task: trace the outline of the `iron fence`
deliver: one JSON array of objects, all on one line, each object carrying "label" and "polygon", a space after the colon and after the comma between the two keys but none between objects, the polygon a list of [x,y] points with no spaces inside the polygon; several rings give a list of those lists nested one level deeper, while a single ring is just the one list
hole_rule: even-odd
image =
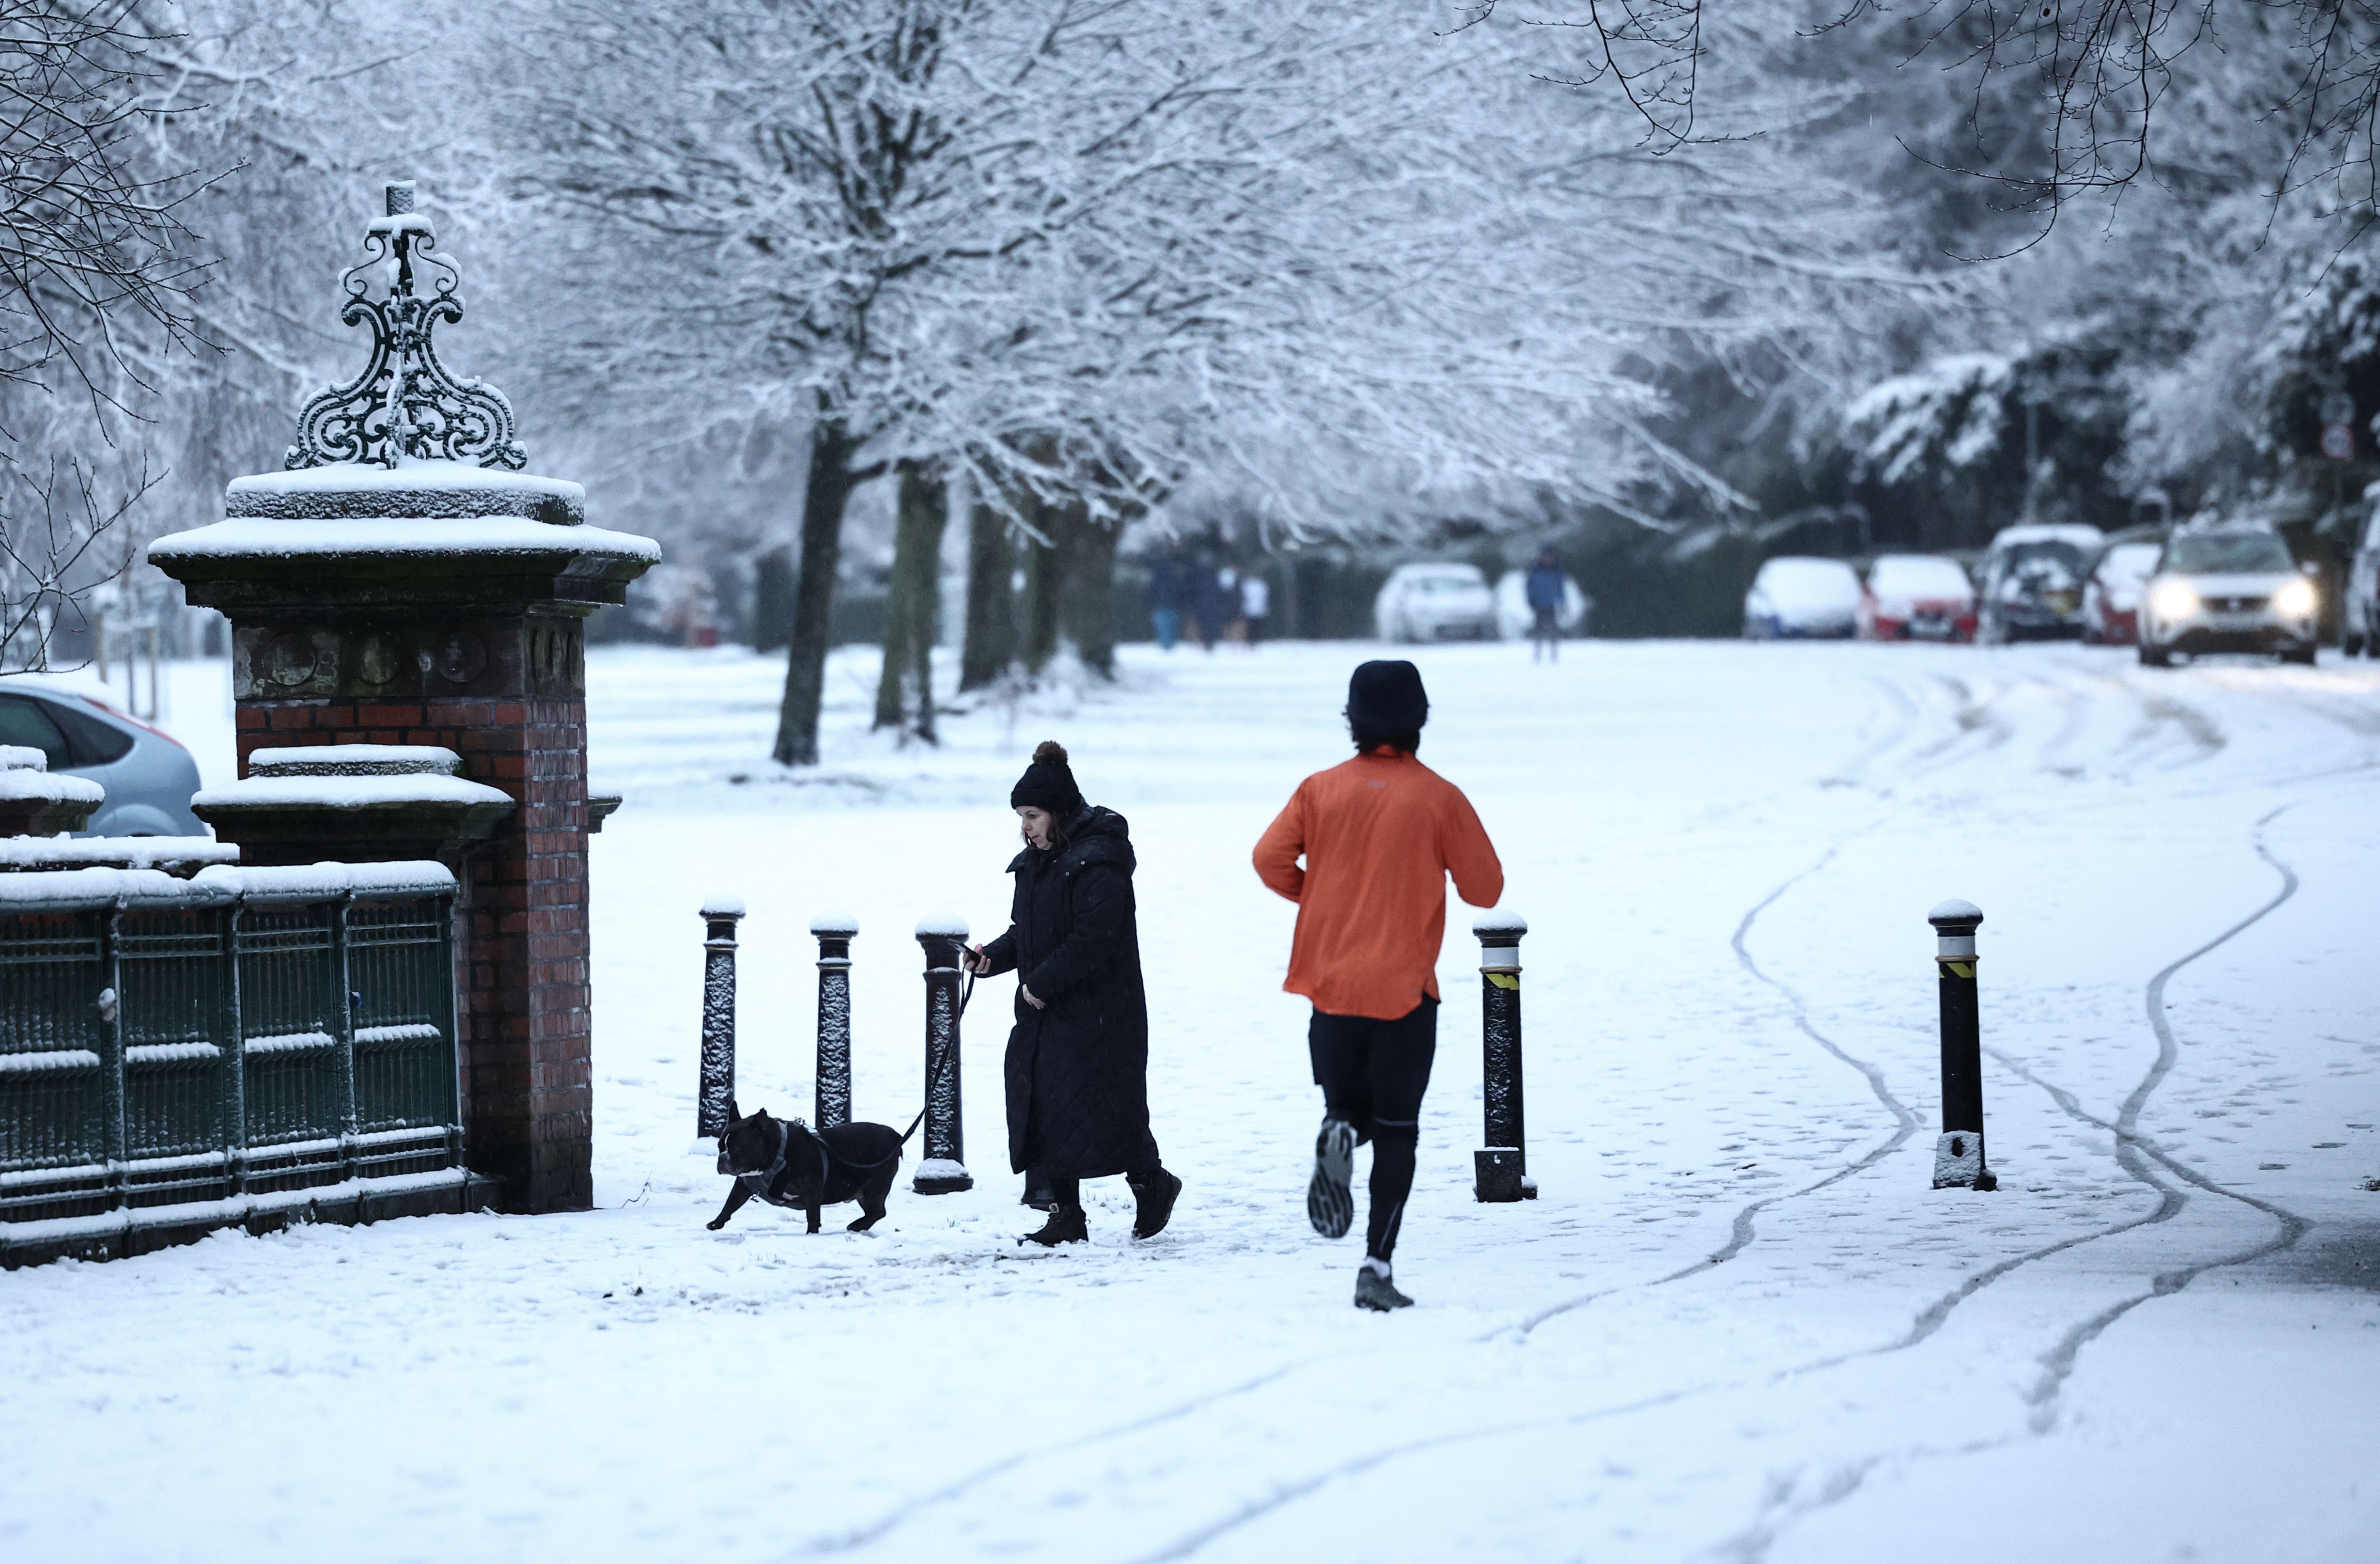
[{"label": "iron fence", "polygon": [[155,870],[99,868],[0,875],[0,1223],[75,1218],[456,1168],[461,1164],[452,923],[455,879],[441,865],[423,863],[243,869],[216,866],[183,880]]}]

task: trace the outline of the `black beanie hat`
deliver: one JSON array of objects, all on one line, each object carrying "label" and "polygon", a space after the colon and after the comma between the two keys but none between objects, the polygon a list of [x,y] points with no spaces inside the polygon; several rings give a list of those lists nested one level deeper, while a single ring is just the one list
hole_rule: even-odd
[{"label": "black beanie hat", "polygon": [[1410,661],[1369,661],[1356,667],[1351,678],[1345,714],[1352,727],[1368,733],[1389,734],[1417,733],[1427,720],[1428,703],[1419,672]]},{"label": "black beanie hat", "polygon": [[1041,808],[1063,822],[1083,806],[1084,801],[1071,771],[1066,750],[1054,741],[1044,741],[1036,746],[1031,763],[1011,791],[1011,807],[1032,806]]}]

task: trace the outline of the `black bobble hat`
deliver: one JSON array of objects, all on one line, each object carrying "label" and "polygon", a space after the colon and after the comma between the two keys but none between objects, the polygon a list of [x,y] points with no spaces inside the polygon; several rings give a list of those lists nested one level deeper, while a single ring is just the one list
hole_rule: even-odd
[{"label": "black bobble hat", "polygon": [[1011,791],[1011,806],[1038,806],[1063,821],[1082,807],[1084,800],[1071,771],[1066,750],[1054,741],[1044,741],[1036,746],[1030,764]]},{"label": "black bobble hat", "polygon": [[1418,669],[1411,661],[1378,660],[1360,664],[1351,676],[1345,714],[1352,726],[1369,733],[1398,734],[1417,732],[1427,721],[1428,702]]}]

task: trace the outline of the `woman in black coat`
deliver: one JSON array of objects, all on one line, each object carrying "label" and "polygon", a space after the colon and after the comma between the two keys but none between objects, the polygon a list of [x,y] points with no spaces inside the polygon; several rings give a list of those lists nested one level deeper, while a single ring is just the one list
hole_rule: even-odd
[{"label": "woman in black coat", "polygon": [[1014,1171],[1041,1170],[1056,1201],[1046,1226],[1026,1237],[1045,1246],[1087,1239],[1079,1189],[1080,1180],[1123,1173],[1136,1198],[1135,1238],[1151,1237],[1166,1225],[1182,1184],[1163,1168],[1149,1125],[1147,1092],[1148,1024],[1132,886],[1135,859],[1123,818],[1084,802],[1061,746],[1044,741],[1011,794],[1026,845],[1008,867],[1015,877],[1011,927],[969,956],[980,976],[1017,970],[1020,981],[1004,1068],[1011,1160]]}]

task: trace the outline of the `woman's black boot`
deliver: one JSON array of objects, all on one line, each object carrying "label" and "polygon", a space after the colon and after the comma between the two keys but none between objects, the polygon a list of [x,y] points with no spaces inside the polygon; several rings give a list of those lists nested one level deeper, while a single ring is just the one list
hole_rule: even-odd
[{"label": "woman's black boot", "polygon": [[1155,1236],[1166,1227],[1183,1187],[1180,1179],[1161,1168],[1150,1173],[1129,1175],[1127,1182],[1135,1195],[1136,1206],[1133,1235],[1137,1240]]},{"label": "woman's black boot", "polygon": [[1043,1228],[1020,1238],[1019,1243],[1029,1242],[1048,1247],[1068,1243],[1079,1243],[1087,1241],[1087,1226],[1086,1213],[1079,1205],[1060,1205],[1052,1209]]}]

